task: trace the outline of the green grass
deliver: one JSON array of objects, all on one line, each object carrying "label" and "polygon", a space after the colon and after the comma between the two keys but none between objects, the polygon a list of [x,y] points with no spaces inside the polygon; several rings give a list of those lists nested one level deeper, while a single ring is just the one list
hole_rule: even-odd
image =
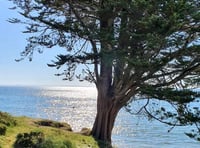
[{"label": "green grass", "polygon": [[72,132],[71,128],[69,127],[71,126],[66,123],[61,123],[53,121],[48,120],[34,119],[26,117],[13,117],[9,114],[0,112],[0,127],[6,128],[6,130],[1,133],[3,134],[0,134],[0,148],[17,148],[22,146],[19,146],[24,144],[24,145],[28,144],[37,145],[38,148],[99,148],[98,142],[91,136],[86,136],[82,134]]}]

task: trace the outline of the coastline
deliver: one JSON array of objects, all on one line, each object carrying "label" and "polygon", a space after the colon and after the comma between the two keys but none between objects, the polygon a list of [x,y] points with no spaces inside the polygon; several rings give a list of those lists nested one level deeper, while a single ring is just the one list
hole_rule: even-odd
[{"label": "coastline", "polygon": [[[59,148],[59,147],[66,146],[70,148],[74,148],[78,147],[83,148],[87,148],[91,147],[93,148],[97,148],[102,147],[103,143],[99,141],[96,141],[90,134],[89,130],[86,128],[79,132],[73,132],[70,125],[66,123],[63,123],[55,121],[43,119],[29,118],[31,117],[22,116],[16,117],[18,116],[13,116],[5,112],[0,112],[0,148],[8,148],[15,147],[13,148],[24,147],[26,146],[22,145],[19,144],[30,144],[29,146],[32,144],[36,144],[40,146],[42,148],[51,146]],[[41,139],[36,139],[39,137]]]}]

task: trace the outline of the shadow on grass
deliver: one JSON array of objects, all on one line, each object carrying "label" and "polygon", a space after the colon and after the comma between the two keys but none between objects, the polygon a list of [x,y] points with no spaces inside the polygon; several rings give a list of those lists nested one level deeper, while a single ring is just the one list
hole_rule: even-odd
[{"label": "shadow on grass", "polygon": [[99,148],[113,148],[111,144],[110,143],[106,143],[102,141],[98,140],[96,140],[98,144]]}]

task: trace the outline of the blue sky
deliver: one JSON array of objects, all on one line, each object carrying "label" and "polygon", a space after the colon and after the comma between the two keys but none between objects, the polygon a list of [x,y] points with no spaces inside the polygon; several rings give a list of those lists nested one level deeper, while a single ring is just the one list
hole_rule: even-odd
[{"label": "blue sky", "polygon": [[55,59],[56,55],[64,51],[65,50],[57,48],[44,50],[44,54],[35,53],[32,63],[27,59],[20,62],[16,62],[15,59],[20,59],[20,53],[26,45],[26,35],[22,33],[25,27],[21,24],[11,24],[7,21],[9,17],[10,18],[19,17],[21,16],[15,11],[7,9],[13,7],[12,3],[5,0],[0,0],[0,85],[51,85],[55,86],[66,85],[85,85],[83,84],[78,84],[78,82],[73,82],[63,81],[61,77],[54,76],[58,71],[54,68],[47,67],[47,63],[51,63],[51,60]]}]

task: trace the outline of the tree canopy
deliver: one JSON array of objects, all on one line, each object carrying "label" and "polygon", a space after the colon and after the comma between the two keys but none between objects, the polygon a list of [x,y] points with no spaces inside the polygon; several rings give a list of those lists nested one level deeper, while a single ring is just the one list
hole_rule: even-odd
[{"label": "tree canopy", "polygon": [[[148,0],[63,0],[11,0],[20,10],[20,14],[26,18],[25,22],[16,18],[8,20],[12,23],[22,23],[26,25],[25,33],[32,34],[28,39],[28,43],[24,51],[21,53],[22,59],[26,57],[32,58],[34,52],[43,50],[43,48],[50,48],[58,46],[66,49],[66,55],[57,55],[56,60],[48,66],[59,68],[66,65],[66,69],[58,75],[64,75],[64,79],[71,80],[75,77],[82,81],[84,80],[95,83],[98,91],[97,112],[97,117],[94,125],[101,126],[98,119],[105,106],[111,106],[106,112],[109,112],[108,118],[108,123],[113,122],[106,128],[103,126],[99,129],[93,127],[93,135],[97,138],[110,141],[111,133],[101,133],[102,129],[112,129],[117,112],[125,105],[128,111],[131,107],[127,103],[143,99],[147,102],[139,108],[138,113],[144,112],[150,117],[173,126],[180,125],[189,125],[194,124],[197,128],[197,133],[187,133],[188,136],[195,138],[200,134],[200,121],[199,98],[198,88],[200,84],[200,2],[197,0],[181,0],[177,1],[171,0],[166,1],[162,0],[158,1]],[[153,100],[158,100],[167,102],[172,106],[173,110],[168,110],[163,106],[152,111],[148,110],[148,106]],[[76,71],[77,65],[83,65],[81,74]]]}]

